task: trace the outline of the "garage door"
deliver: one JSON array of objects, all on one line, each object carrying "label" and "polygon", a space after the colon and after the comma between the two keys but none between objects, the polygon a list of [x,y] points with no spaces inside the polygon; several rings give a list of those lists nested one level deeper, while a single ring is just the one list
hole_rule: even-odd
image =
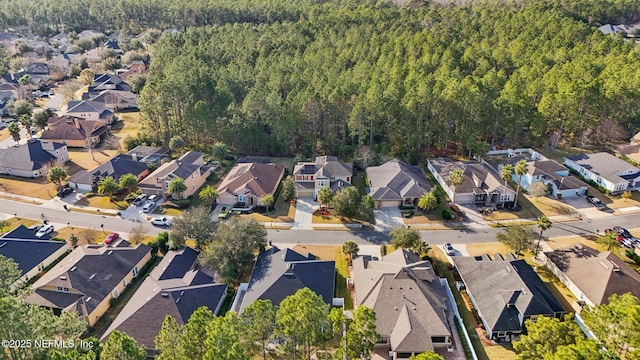
[{"label": "garage door", "polygon": [[386,201],[383,200],[379,201],[379,207],[381,208],[392,207],[396,207],[400,206],[400,202],[398,201]]},{"label": "garage door", "polygon": [[310,198],[314,197],[314,190],[312,189],[298,189],[297,192],[297,197],[300,198],[305,197]]}]

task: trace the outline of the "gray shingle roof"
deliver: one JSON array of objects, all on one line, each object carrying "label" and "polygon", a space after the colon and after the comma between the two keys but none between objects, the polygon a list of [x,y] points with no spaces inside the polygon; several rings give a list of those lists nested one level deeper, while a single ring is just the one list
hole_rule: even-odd
[{"label": "gray shingle roof", "polygon": [[23,275],[29,271],[35,268],[46,259],[62,248],[67,247],[66,243],[62,241],[54,241],[38,239],[39,240],[27,239],[11,239],[2,237],[0,240],[0,255],[11,259],[17,263],[20,270]]},{"label": "gray shingle roof", "polygon": [[41,237],[37,237],[35,232],[29,229],[23,225],[19,225],[9,232],[4,234],[1,238],[4,239],[16,239],[39,240],[50,240],[51,236],[48,234],[46,234]]},{"label": "gray shingle roof", "polygon": [[130,155],[123,154],[119,154],[90,171],[81,171],[73,175],[69,180],[71,182],[92,185],[96,184],[99,180],[109,176],[113,177],[117,181],[119,181],[120,177],[125,174],[130,173],[137,177],[142,173],[147,170],[147,164],[143,162],[134,160]]},{"label": "gray shingle roof", "polygon": [[319,177],[323,176],[331,180],[332,178],[341,177],[351,177],[353,173],[353,164],[347,163],[339,162],[337,158],[332,156],[321,156],[316,157],[315,162],[301,162],[295,165],[293,173],[296,174],[310,174]]},{"label": "gray shingle roof", "polygon": [[64,146],[65,144],[53,142],[55,143],[42,142],[38,140],[31,140],[26,143],[18,146],[11,146],[5,149],[0,149],[0,167],[24,170],[38,170],[57,160],[57,157],[53,154],[44,148],[50,147],[52,151]]},{"label": "gray shingle roof", "polygon": [[381,335],[390,337],[391,350],[399,352],[414,352],[418,353],[434,349],[430,338],[451,336],[447,323],[445,311],[447,307],[445,292],[429,261],[423,261],[413,252],[403,249],[399,249],[377,261],[368,256],[356,257],[353,262],[356,298],[357,305],[364,305],[373,309],[376,313],[376,328]]},{"label": "gray shingle roof", "polygon": [[[87,315],[93,311],[133,269],[135,265],[151,251],[151,247],[141,244],[134,247],[112,247],[96,245],[85,245],[77,248],[61,262],[35,282],[31,287],[36,291],[27,297],[28,302],[38,304],[50,301],[46,306],[62,309],[66,309],[71,305],[66,302],[68,297],[62,296],[53,291],[42,289],[47,286],[63,286],[83,294],[81,307],[86,307],[86,312],[81,315]],[[50,302],[60,298],[60,303]]]},{"label": "gray shingle roof", "polygon": [[482,257],[453,257],[454,264],[457,270],[466,286],[468,292],[477,306],[478,312],[491,331],[521,331],[523,324],[519,319],[535,315],[553,316],[558,313],[562,313],[566,311],[559,302],[529,265],[523,260],[504,260],[498,259],[490,260],[488,256]]},{"label": "gray shingle roof", "polygon": [[367,177],[370,183],[370,195],[376,200],[401,200],[407,198],[417,198],[430,191],[432,187],[423,174],[419,167],[410,165],[397,159],[394,159],[384,164],[374,167],[369,167],[366,169]]},{"label": "gray shingle roof", "polygon": [[160,330],[164,319],[168,315],[172,316],[180,325],[186,323],[191,315],[198,307],[205,306],[214,313],[226,296],[227,285],[215,283],[212,271],[200,268],[197,262],[198,252],[190,248],[185,248],[181,250],[168,252],[158,266],[153,270],[110,326],[102,337],[103,341],[107,339],[111,332],[115,330],[122,331],[133,337],[139,344],[143,344],[148,350],[155,348],[154,339]]},{"label": "gray shingle roof", "polygon": [[248,289],[244,295],[240,306],[239,313],[257,299],[270,299],[274,305],[279,305],[282,300],[288,296],[292,295],[298,290],[306,287],[322,297],[325,303],[331,304],[333,299],[335,276],[335,261],[323,260],[316,260],[313,255],[306,257],[290,249],[281,249],[274,247],[260,254],[257,259],[250,279]]},{"label": "gray shingle roof", "polygon": [[[448,186],[456,193],[469,193],[483,191],[487,193],[496,192],[505,193],[504,183],[494,171],[485,163],[453,161],[448,158],[435,158],[428,160]],[[455,186],[451,185],[449,176],[451,172],[456,169],[463,169],[464,181],[461,185]],[[515,194],[515,191],[507,184],[507,192]]]},{"label": "gray shingle roof", "polygon": [[[602,177],[616,183],[624,182],[630,179],[640,176],[640,170],[627,162],[608,153],[600,152],[601,153],[589,154],[584,154],[566,157],[566,158]],[[631,176],[624,176],[623,172],[632,168]]]},{"label": "gray shingle roof", "polygon": [[629,292],[640,298],[640,275],[614,254],[608,251],[600,252],[583,244],[578,244],[571,247],[559,249],[545,253],[548,259],[560,270],[579,288],[581,292],[595,304],[606,304],[610,296],[614,294],[623,294]]}]

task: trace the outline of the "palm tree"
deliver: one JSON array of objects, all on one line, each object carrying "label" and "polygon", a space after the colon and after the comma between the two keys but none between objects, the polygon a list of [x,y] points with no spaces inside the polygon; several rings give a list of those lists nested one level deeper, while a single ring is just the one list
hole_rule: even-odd
[{"label": "palm tree", "polygon": [[[501,178],[505,181],[504,186],[504,190],[506,194],[507,188],[507,181],[512,178],[512,177],[514,173],[514,169],[512,165],[510,164],[505,164],[502,168],[500,172],[500,174]],[[503,201],[503,206],[506,201],[506,197]]]},{"label": "palm tree", "polygon": [[119,179],[119,186],[128,190],[129,192],[134,190],[138,184],[137,177],[131,173],[127,173],[122,175]]},{"label": "palm tree", "polygon": [[169,182],[168,189],[167,189],[169,193],[171,193],[173,198],[175,199],[179,199],[180,198],[180,194],[187,190],[187,186],[182,178],[174,178]]},{"label": "palm tree", "polygon": [[465,180],[464,173],[462,169],[454,169],[450,174],[449,176],[451,184],[455,187],[461,185],[464,181]]},{"label": "palm tree", "polygon": [[28,86],[29,91],[31,88],[31,79],[29,75],[27,74],[24,75],[18,79],[18,83],[23,86]]},{"label": "palm tree", "polygon": [[203,201],[207,204],[210,205],[214,204],[217,199],[218,199],[219,195],[218,191],[212,186],[208,185],[201,189],[198,196]]},{"label": "palm tree", "polygon": [[11,226],[9,220],[2,218],[0,218],[0,234],[3,233],[4,233],[4,228]]},{"label": "palm tree", "polygon": [[261,203],[265,205],[267,209],[268,212],[270,208],[270,207],[275,201],[274,196],[271,194],[266,194],[260,198]]},{"label": "palm tree", "polygon": [[438,200],[436,195],[435,194],[434,190],[429,191],[431,192],[425,192],[420,198],[418,202],[418,207],[424,211],[427,212],[435,209],[438,205]]},{"label": "palm tree", "polygon": [[55,166],[49,170],[47,178],[48,178],[48,180],[54,183],[59,187],[60,187],[63,180],[67,178],[67,174],[65,170],[59,166]]},{"label": "palm tree", "polygon": [[221,142],[217,142],[213,145],[212,150],[212,152],[214,156],[215,157],[219,160],[221,160],[226,156],[228,151],[227,150],[226,144],[225,144]]},{"label": "palm tree", "polygon": [[358,256],[359,248],[356,242],[352,240],[348,240],[343,244],[342,249],[343,253],[349,256],[349,262],[351,262],[354,256]]},{"label": "palm tree", "polygon": [[515,173],[518,177],[518,181],[514,204],[518,205],[517,204],[517,201],[521,184],[522,176],[526,174],[528,172],[528,168],[527,161],[523,159],[519,161],[515,164],[514,171]]},{"label": "palm tree", "polygon": [[116,181],[112,176],[107,176],[99,181],[98,184],[98,193],[100,194],[104,194],[108,195],[110,199],[112,198],[114,194],[118,192],[120,188],[119,184]]},{"label": "palm tree", "polygon": [[545,215],[541,215],[537,220],[536,224],[539,230],[539,238],[536,246],[535,253],[535,257],[537,260],[537,256],[539,251],[540,243],[542,239],[544,231],[549,229],[552,227],[552,223]]},{"label": "palm tree", "polygon": [[620,243],[617,239],[617,235],[615,232],[611,231],[612,232],[605,233],[605,235],[600,237],[596,240],[596,242],[604,246],[607,251],[612,251],[618,248],[622,245]]},{"label": "palm tree", "polygon": [[13,139],[16,143],[19,143],[21,137],[20,133],[20,129],[17,123],[16,122],[12,122],[8,127],[8,130]]}]

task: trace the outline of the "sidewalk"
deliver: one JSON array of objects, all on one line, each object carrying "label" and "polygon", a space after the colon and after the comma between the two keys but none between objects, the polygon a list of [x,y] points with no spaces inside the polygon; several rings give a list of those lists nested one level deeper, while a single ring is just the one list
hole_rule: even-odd
[{"label": "sidewalk", "polygon": [[65,203],[69,209],[78,209],[88,211],[100,212],[102,214],[115,216],[121,210],[108,209],[86,206],[78,205],[64,201],[57,197],[52,198],[54,199],[46,200],[27,196],[4,192],[0,192],[0,196],[6,198],[10,200],[23,201],[21,202],[31,203],[36,206],[42,206],[43,208],[47,208],[59,210],[64,210]]}]

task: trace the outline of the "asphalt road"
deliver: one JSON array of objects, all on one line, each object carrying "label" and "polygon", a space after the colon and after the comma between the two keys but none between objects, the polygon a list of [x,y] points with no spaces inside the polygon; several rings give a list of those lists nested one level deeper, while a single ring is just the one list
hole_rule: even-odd
[{"label": "asphalt road", "polygon": [[[49,221],[74,226],[100,229],[102,223],[105,230],[110,230],[128,233],[137,223],[116,217],[73,212],[68,212],[63,209],[55,209],[19,202],[4,199],[0,199],[0,213],[15,214],[19,217],[34,219],[40,219],[40,214],[44,214]],[[389,241],[388,234],[372,231],[330,231],[308,230],[276,230],[268,229],[268,239],[274,243],[305,244],[341,244],[348,240],[353,240],[362,245],[372,244],[378,245]],[[552,228],[545,232],[546,236],[553,237],[595,234],[598,229],[601,233],[606,229],[616,225],[628,228],[635,228],[639,226],[640,214],[629,214],[606,218],[558,223],[554,223]],[[421,231],[421,236],[430,244],[438,245],[445,242],[460,243],[479,243],[495,241],[495,236],[502,229],[486,227],[478,229]],[[155,235],[165,229],[153,227],[148,221],[146,225],[149,235]]]}]

